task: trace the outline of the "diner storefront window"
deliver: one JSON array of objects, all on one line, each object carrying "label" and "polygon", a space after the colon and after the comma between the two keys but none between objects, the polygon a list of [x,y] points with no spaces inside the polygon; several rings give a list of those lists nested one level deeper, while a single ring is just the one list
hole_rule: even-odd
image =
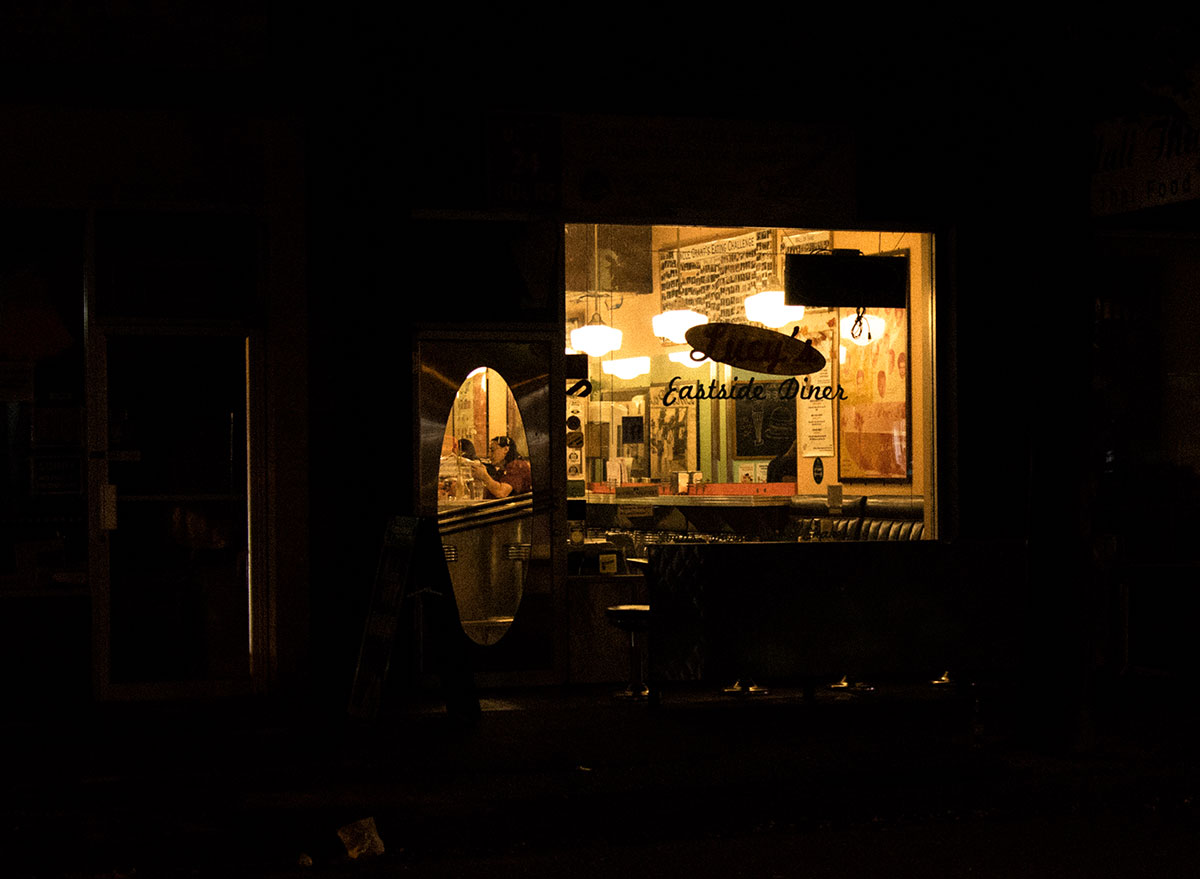
[{"label": "diner storefront window", "polygon": [[[587,501],[587,528],[608,535],[625,531],[647,540],[697,539],[818,540],[932,539],[937,536],[934,422],[933,235],[920,232],[569,224],[566,228],[566,352],[586,359],[586,383],[568,379],[567,493]],[[877,288],[875,268],[890,279]]]}]

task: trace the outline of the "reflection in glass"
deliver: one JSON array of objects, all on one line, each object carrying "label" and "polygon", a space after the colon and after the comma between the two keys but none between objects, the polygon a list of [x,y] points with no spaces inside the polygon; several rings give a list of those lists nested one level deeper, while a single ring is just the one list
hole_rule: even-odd
[{"label": "reflection in glass", "polygon": [[532,510],[532,477],[525,431],[515,398],[500,373],[487,367],[470,372],[457,392],[445,427],[438,473],[438,503],[440,531],[464,631],[478,644],[487,645],[497,642],[509,628],[520,602],[530,558]]},{"label": "reflection in glass", "polygon": [[118,528],[108,533],[110,590],[109,652],[111,682],[123,684],[157,681],[236,680],[250,673],[249,547],[247,485],[247,342],[243,336],[113,335],[107,338],[108,477],[117,486]]}]

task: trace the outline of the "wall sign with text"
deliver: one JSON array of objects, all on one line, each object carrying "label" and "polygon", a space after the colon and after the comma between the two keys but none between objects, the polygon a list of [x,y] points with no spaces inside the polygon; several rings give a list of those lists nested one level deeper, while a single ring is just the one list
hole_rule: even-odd
[{"label": "wall sign with text", "polygon": [[706,356],[715,361],[760,373],[792,376],[812,373],[821,370],[826,362],[825,357],[811,345],[811,341],[798,339],[794,333],[790,336],[774,331],[749,325],[729,323],[709,323],[691,327],[684,336],[693,349],[692,355],[698,362]]}]

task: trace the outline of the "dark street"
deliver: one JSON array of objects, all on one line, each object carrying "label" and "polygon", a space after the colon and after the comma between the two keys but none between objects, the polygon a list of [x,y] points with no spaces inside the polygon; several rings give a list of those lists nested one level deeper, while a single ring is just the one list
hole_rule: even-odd
[{"label": "dark street", "polygon": [[[99,709],[94,717],[50,731],[42,724],[9,724],[11,749],[25,756],[4,784],[6,875],[23,877],[212,876],[781,876],[952,876],[1161,877],[1190,875],[1197,845],[1197,762],[1178,710],[1143,713],[1138,727],[1089,731],[1064,748],[1018,744],[1019,736],[989,730],[987,711],[959,693],[909,686],[818,692],[813,702],[788,689],[750,700],[686,690],[669,694],[658,709],[613,699],[607,690],[485,693],[479,726],[463,729],[435,705],[392,713],[379,721],[313,727],[294,715],[257,706]],[[351,858],[337,830],[365,818],[372,818],[385,851]]]}]

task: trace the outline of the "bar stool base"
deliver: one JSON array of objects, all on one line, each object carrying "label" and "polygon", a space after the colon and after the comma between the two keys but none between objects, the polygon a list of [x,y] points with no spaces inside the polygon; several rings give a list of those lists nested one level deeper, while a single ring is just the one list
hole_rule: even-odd
[{"label": "bar stool base", "polygon": [[617,698],[629,701],[652,701],[650,697],[650,689],[646,683],[643,670],[643,646],[639,639],[639,634],[645,636],[649,629],[649,605],[618,605],[607,608],[606,615],[611,623],[629,635],[630,674],[629,682],[624,691],[616,694]]}]

